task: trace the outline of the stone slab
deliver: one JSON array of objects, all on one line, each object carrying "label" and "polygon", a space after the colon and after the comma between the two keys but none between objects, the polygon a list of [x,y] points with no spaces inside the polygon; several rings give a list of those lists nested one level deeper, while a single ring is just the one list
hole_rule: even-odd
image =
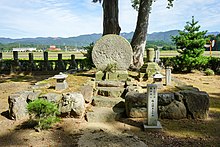
[{"label": "stone slab", "polygon": [[122,102],[124,102],[124,99],[120,98],[111,98],[100,96],[94,96],[93,99],[93,105],[95,105],[97,107],[113,107],[119,103]]},{"label": "stone slab", "polygon": [[131,45],[130,44],[126,39],[118,35],[110,34],[102,37],[96,42],[93,48],[92,55],[92,59],[97,69],[103,71],[107,69],[107,67],[112,66],[110,65],[115,65],[115,68],[119,70],[127,70],[129,67],[131,63],[133,54]]},{"label": "stone slab", "polygon": [[111,97],[115,98],[122,97],[125,89],[121,87],[97,87],[97,95],[106,96],[107,97]]},{"label": "stone slab", "polygon": [[157,120],[157,125],[155,126],[150,126],[144,123],[143,127],[144,125],[144,130],[146,131],[147,130],[160,129],[158,130],[162,129],[162,126],[160,122],[158,121]]},{"label": "stone slab", "polygon": [[114,112],[112,108],[97,107],[93,107],[92,110],[94,111],[88,112],[86,114],[86,118],[88,122],[112,122],[118,119],[119,117],[120,119],[121,113]]}]

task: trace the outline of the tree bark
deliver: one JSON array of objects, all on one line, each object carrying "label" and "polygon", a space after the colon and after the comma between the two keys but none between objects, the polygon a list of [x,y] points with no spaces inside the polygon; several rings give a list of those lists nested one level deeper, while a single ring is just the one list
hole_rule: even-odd
[{"label": "tree bark", "polygon": [[118,16],[119,11],[118,6],[118,0],[104,0],[103,3],[103,32],[103,36],[107,34],[115,34],[119,35],[121,30],[120,25],[119,27]]},{"label": "tree bark", "polygon": [[135,31],[131,42],[131,45],[133,49],[133,63],[131,66],[131,68],[139,69],[144,63],[144,60],[143,60],[146,43],[147,35],[148,23],[149,19],[149,15],[151,8],[151,7],[153,0],[140,0],[140,4],[138,14],[138,18]]}]

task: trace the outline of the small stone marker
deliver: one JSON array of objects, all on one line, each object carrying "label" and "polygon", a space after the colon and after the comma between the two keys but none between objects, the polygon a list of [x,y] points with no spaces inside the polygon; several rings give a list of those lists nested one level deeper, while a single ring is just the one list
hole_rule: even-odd
[{"label": "small stone marker", "polygon": [[107,67],[114,64],[116,65],[116,70],[127,70],[129,67],[131,63],[132,59],[132,48],[127,40],[119,35],[110,34],[102,37],[95,43],[92,53],[92,59],[97,69],[102,71],[106,70]]},{"label": "small stone marker", "polygon": [[147,87],[147,92],[148,106],[148,110],[147,114],[148,112],[147,124],[144,124],[144,129],[161,129],[162,127],[159,121],[158,120],[158,100],[157,85],[155,84],[148,84]]},{"label": "small stone marker", "polygon": [[165,81],[166,85],[171,85],[171,68],[170,67],[166,67],[165,71],[166,77]]},{"label": "small stone marker", "polygon": [[158,49],[159,50],[155,50],[155,62],[158,63],[160,62],[160,50]]},{"label": "small stone marker", "polygon": [[67,88],[68,88],[68,83],[67,85],[66,78],[69,76],[67,75],[62,73],[58,73],[60,74],[54,76],[54,77],[57,81],[56,88],[55,86],[55,90],[59,91],[64,90]]}]

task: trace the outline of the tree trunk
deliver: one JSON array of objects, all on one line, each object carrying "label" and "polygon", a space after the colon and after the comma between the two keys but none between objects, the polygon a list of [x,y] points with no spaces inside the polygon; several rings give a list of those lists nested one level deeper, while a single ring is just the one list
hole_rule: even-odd
[{"label": "tree trunk", "polygon": [[138,14],[138,18],[135,31],[131,42],[131,45],[133,49],[133,65],[131,65],[131,68],[134,68],[139,69],[144,63],[143,58],[146,44],[147,30],[148,26],[149,14],[151,9],[152,1],[154,0],[140,0],[140,4]]},{"label": "tree trunk", "polygon": [[120,25],[119,27],[118,16],[119,11],[118,6],[118,0],[104,0],[103,3],[103,16],[104,14],[103,23],[103,36],[107,34],[115,34],[119,35],[121,30]]}]

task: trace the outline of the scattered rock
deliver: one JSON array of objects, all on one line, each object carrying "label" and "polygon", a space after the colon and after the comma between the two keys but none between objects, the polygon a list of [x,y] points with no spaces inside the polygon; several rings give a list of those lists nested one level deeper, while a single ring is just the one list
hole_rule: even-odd
[{"label": "scattered rock", "polygon": [[169,104],[170,105],[164,106],[159,106],[159,117],[163,119],[165,118],[166,119],[179,119],[186,118],[186,108],[183,103],[179,102],[175,100],[174,101]]},{"label": "scattered rock", "polygon": [[135,91],[130,91],[132,92],[128,92],[125,97],[125,105],[126,113],[128,117],[136,118],[140,118],[148,116],[147,115],[147,94],[143,93],[139,93]]},{"label": "scattered rock", "polygon": [[206,119],[208,118],[209,106],[209,96],[206,92],[190,90],[185,90],[180,92],[183,96],[183,100],[187,110],[187,117],[195,119]]},{"label": "scattered rock", "polygon": [[8,97],[9,109],[9,116],[11,119],[20,120],[28,118],[29,116],[27,108],[27,97],[28,93],[27,91],[24,91],[20,92],[13,94]]},{"label": "scattered rock", "polygon": [[86,103],[91,103],[92,102],[93,92],[93,87],[89,85],[86,85],[81,88],[81,92],[84,98]]},{"label": "scattered rock", "polygon": [[29,101],[33,101],[37,99],[40,95],[42,92],[41,90],[34,90],[32,91],[28,94],[27,99]]},{"label": "scattered rock", "polygon": [[174,93],[158,93],[158,105],[160,106],[164,106],[168,105],[174,101]]},{"label": "scattered rock", "polygon": [[53,93],[48,93],[43,95],[40,97],[49,100],[47,101],[58,104],[61,100],[62,99],[62,95],[61,94]]},{"label": "scattered rock", "polygon": [[75,92],[73,93],[65,93],[62,95],[62,99],[60,104],[59,107],[61,113],[71,116],[76,117],[78,118],[83,117],[85,110],[85,101],[82,94],[80,93]]}]

